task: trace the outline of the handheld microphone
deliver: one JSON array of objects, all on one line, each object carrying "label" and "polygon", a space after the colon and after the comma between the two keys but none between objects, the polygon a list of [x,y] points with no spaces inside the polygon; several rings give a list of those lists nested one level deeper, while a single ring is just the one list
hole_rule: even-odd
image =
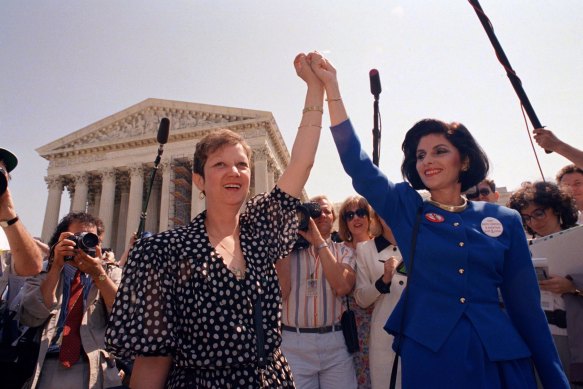
[{"label": "handheld microphone", "polygon": [[160,123],[158,132],[157,137],[157,142],[159,143],[158,154],[158,159],[159,159],[163,152],[163,146],[167,143],[169,135],[169,126],[170,122],[168,118],[162,118]]},{"label": "handheld microphone", "polygon": [[157,137],[157,142],[160,144],[166,144],[168,140],[169,134],[169,128],[170,122],[168,118],[162,118],[160,123],[158,132]]},{"label": "handheld microphone", "polygon": [[380,78],[379,73],[377,69],[371,69],[369,73],[370,80],[370,84],[371,92],[377,101],[382,90],[381,87]]}]

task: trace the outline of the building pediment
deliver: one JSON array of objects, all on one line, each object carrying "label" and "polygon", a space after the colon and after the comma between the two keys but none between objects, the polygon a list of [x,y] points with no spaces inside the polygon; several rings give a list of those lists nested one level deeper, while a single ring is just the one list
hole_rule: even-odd
[{"label": "building pediment", "polygon": [[157,143],[156,139],[158,128],[161,118],[166,117],[170,119],[170,134],[168,143],[194,138],[218,128],[228,128],[236,130],[255,128],[263,128],[274,145],[280,145],[278,152],[283,152],[284,160],[288,154],[274,119],[270,112],[158,99],[150,98],[41,147],[36,150],[42,157],[50,161],[77,156],[81,154],[92,154],[129,148],[152,146]]}]

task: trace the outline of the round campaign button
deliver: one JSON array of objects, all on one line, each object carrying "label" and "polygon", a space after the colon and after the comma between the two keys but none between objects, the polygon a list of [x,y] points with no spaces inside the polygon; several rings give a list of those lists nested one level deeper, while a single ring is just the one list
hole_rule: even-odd
[{"label": "round campaign button", "polygon": [[426,212],[425,217],[428,221],[436,223],[440,223],[444,221],[445,220],[443,216],[436,213],[427,213]]},{"label": "round campaign button", "polygon": [[487,235],[491,237],[498,237],[502,234],[503,230],[503,226],[501,222],[497,219],[492,217],[487,217],[482,220],[481,225],[482,231]]}]

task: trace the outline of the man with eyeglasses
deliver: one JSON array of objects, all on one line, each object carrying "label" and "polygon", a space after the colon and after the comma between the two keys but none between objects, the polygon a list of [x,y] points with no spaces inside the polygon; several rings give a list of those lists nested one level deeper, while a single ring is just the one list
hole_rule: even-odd
[{"label": "man with eyeglasses", "polygon": [[483,201],[491,203],[497,203],[500,196],[499,192],[496,191],[496,186],[494,181],[490,179],[485,179],[477,185],[468,189],[464,194],[468,200],[479,201]]},{"label": "man with eyeglasses", "polygon": [[335,214],[333,206],[326,196],[317,196],[310,200],[320,205],[322,214],[314,219],[310,218],[308,230],[299,234],[311,244],[308,248],[293,251],[288,257],[277,262],[276,267],[280,282],[282,295],[282,343],[281,348],[290,365],[297,388],[309,388],[332,389],[344,388],[351,389],[357,387],[356,375],[352,357],[347,350],[340,322],[341,316],[346,307],[343,303],[343,297],[352,291],[356,280],[355,266],[356,260],[353,250],[342,243],[332,242],[331,235]]}]

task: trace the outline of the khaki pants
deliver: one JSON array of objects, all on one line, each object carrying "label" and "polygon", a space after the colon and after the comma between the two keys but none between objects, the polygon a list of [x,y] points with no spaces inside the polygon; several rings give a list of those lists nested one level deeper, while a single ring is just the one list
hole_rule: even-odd
[{"label": "khaki pants", "polygon": [[59,361],[58,358],[48,358],[50,359],[45,359],[37,388],[40,389],[80,389],[88,387],[89,379],[89,365],[87,361],[82,358],[71,367],[66,369]]}]

